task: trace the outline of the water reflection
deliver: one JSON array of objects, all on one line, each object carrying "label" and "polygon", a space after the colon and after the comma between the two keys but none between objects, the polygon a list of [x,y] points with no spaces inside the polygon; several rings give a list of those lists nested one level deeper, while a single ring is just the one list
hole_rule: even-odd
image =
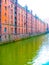
[{"label": "water reflection", "polygon": [[[44,42],[45,39],[45,36],[43,35],[42,36],[32,37],[33,38],[27,39],[27,40],[23,40],[12,44],[4,45],[0,46],[0,65],[38,65],[38,64],[36,64],[37,63],[37,59],[39,63],[42,62],[42,63],[45,63],[45,62],[40,61],[39,59],[41,59],[41,57],[46,58],[45,61],[47,60],[49,60],[48,58],[49,58],[48,56],[49,56],[49,54],[48,51],[47,52],[48,44],[46,48],[45,46],[42,46]],[[39,49],[41,50],[39,51]],[[43,61],[44,59],[42,59]],[[36,58],[36,57],[38,57]],[[31,62],[31,61],[33,61]],[[46,45],[46,44],[45,44]],[[40,48],[41,48],[41,49]],[[45,51],[44,50],[45,50]],[[44,52],[43,51],[44,51]],[[39,53],[38,53],[39,52]],[[47,54],[46,53],[47,53]],[[45,55],[44,54],[45,54]],[[48,57],[48,58],[47,58]],[[35,59],[34,59],[35,58]],[[40,64],[39,65],[40,65]]]},{"label": "water reflection", "polygon": [[48,33],[45,37],[45,42],[44,40],[43,45],[40,49],[38,53],[38,54],[34,60],[31,61],[33,62],[28,62],[28,64],[35,65],[49,65],[49,35]]},{"label": "water reflection", "polygon": [[45,63],[47,64],[41,64],[44,65],[49,65],[49,62]]}]

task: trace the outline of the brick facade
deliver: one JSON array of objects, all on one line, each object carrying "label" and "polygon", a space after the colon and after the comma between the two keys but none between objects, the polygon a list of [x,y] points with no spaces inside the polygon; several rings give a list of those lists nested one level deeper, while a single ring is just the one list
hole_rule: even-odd
[{"label": "brick facade", "polygon": [[35,14],[35,17],[32,13],[32,11],[29,11],[27,6],[23,7],[19,4],[18,4],[17,0],[0,0],[0,41],[4,41],[17,39],[17,38],[29,35],[32,35],[46,32],[47,30],[47,24],[42,22]]}]

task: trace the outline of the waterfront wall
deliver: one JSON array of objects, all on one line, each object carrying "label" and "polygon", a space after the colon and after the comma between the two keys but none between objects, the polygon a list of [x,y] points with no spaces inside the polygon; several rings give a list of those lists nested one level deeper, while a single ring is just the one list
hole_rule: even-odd
[{"label": "waterfront wall", "polygon": [[49,24],[44,23],[37,15],[34,16],[31,9],[31,11],[29,11],[27,6],[23,7],[16,1],[18,0],[11,1],[13,0],[0,0],[1,1],[0,4],[1,5],[0,10],[1,11],[0,14],[1,14],[0,17],[0,41],[10,41],[18,39],[25,37],[27,37],[33,35],[31,36],[35,35],[40,34],[47,32],[48,28],[47,24],[48,25]]}]

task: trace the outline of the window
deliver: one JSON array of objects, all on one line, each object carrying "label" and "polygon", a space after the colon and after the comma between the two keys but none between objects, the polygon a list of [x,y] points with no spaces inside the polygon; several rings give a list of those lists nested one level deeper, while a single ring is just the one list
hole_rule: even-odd
[{"label": "window", "polygon": [[11,28],[11,33],[13,33],[13,28]]},{"label": "window", "polygon": [[[1,8],[1,2],[0,4],[0,10]],[[1,9],[0,12],[1,14]]]},{"label": "window", "polygon": [[16,16],[15,18],[15,22],[17,20]]},{"label": "window", "polygon": [[6,39],[6,34],[5,37]]},{"label": "window", "polygon": [[13,14],[13,9],[11,9],[11,13]]},{"label": "window", "polygon": [[11,7],[13,7],[13,4],[11,4]]},{"label": "window", "polygon": [[1,29],[1,25],[0,23],[0,27]]},{"label": "window", "polygon": [[0,35],[1,33],[1,27],[0,29]]},{"label": "window", "polygon": [[19,28],[19,35],[20,33],[20,26]]},{"label": "window", "polygon": [[16,5],[15,7],[15,11],[17,9]]},{"label": "window", "polygon": [[11,14],[11,19],[13,19],[13,16]]},{"label": "window", "polygon": [[7,25],[7,20],[5,18],[5,22]]},{"label": "window", "polygon": [[6,0],[5,0],[5,4],[6,4]]},{"label": "window", "polygon": [[16,20],[16,17],[15,18]]},{"label": "window", "polygon": [[5,17],[7,15],[5,12]]},{"label": "window", "polygon": [[16,15],[16,12],[15,13]]},{"label": "window", "polygon": [[14,3],[17,4],[17,2]]},{"label": "window", "polygon": [[7,30],[6,26],[4,29],[4,32],[8,31]]},{"label": "window", "polygon": [[13,21],[11,19],[11,25],[13,25]]},{"label": "window", "polygon": [[7,7],[10,8],[10,5]]},{"label": "window", "polygon": [[7,10],[7,7],[5,5],[5,10]]},{"label": "window", "polygon": [[15,20],[15,26],[17,26],[17,22]]},{"label": "window", "polygon": [[15,33],[17,33],[17,28],[15,28]]},{"label": "window", "polygon": [[0,37],[0,42],[1,40],[1,35]]},{"label": "window", "polygon": [[1,4],[1,0],[0,0],[0,4]]}]

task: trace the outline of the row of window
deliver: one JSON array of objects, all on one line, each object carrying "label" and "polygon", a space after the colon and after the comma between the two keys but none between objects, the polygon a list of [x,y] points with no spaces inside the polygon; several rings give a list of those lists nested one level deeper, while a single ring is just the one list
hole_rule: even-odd
[{"label": "row of window", "polygon": [[[5,4],[7,4],[7,0],[5,0]],[[11,7],[13,7],[13,4],[11,4]]]},{"label": "row of window", "polygon": [[[5,10],[7,10],[7,6],[5,6]],[[12,12],[13,12],[12,8],[11,11]],[[9,8],[10,8],[10,7],[9,6]]]},{"label": "row of window", "polygon": [[[4,31],[5,32],[7,32],[7,28],[5,26]],[[11,28],[12,33],[13,32],[13,28]]]},{"label": "row of window", "polygon": [[0,37],[0,42],[1,40],[1,35]]}]

